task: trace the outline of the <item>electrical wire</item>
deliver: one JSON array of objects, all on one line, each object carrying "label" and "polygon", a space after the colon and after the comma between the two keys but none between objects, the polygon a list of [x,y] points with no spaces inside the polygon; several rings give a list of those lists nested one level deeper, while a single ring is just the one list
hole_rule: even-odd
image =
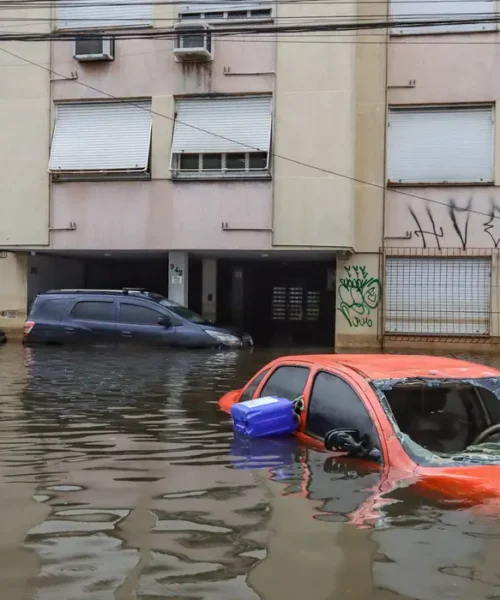
[{"label": "electrical wire", "polygon": [[[286,5],[304,5],[311,4],[342,5],[387,4],[387,0],[258,0],[254,2],[250,0],[205,0],[196,0],[196,5],[202,5],[206,6],[227,4],[233,7],[240,5],[257,4],[261,6]],[[59,7],[93,7],[138,6],[171,6],[186,5],[186,0],[118,0],[114,1],[104,0],[57,0],[55,4]],[[10,10],[15,9],[52,8],[54,0],[0,0],[0,8]],[[390,0],[390,4],[426,4],[430,5],[451,3],[456,4],[465,3],[469,4],[486,2],[483,0]]]},{"label": "electrical wire", "polygon": [[[231,142],[252,150],[260,150],[260,149],[205,129],[178,120],[162,113],[144,107],[132,101],[122,99],[112,94],[82,81],[60,73],[50,68],[22,56],[9,50],[0,47],[0,51],[15,58],[63,79],[71,81],[85,88],[98,93],[112,100],[131,105],[148,112],[151,114],[191,128],[212,136]],[[285,161],[344,179],[357,183],[378,189],[421,200],[434,204],[449,207],[448,203],[434,199],[422,196],[394,188],[389,188],[385,185],[378,184],[364,180],[315,165],[273,152],[269,152],[271,156]],[[490,219],[495,219],[500,217],[492,214],[468,208],[467,212],[487,217]]]},{"label": "electrical wire", "polygon": [[[453,25],[483,25],[500,22],[500,15],[495,13],[494,15],[472,19],[467,18],[422,20],[417,19],[358,22],[345,22],[310,24],[272,25],[257,25],[248,23],[241,26],[235,25],[227,26],[223,25],[212,31],[212,36],[216,38],[225,37],[232,37],[240,35],[293,34],[324,32],[358,31],[395,28],[410,29],[421,27],[435,27]],[[28,41],[35,42],[72,40],[76,38],[89,40],[101,38],[110,28],[102,27],[98,29],[65,30],[37,33],[10,33],[0,34],[0,41]],[[173,28],[148,28],[150,29],[126,30],[113,30],[112,36],[116,39],[174,39],[178,34]],[[182,31],[186,35],[199,33],[199,28],[186,26]]]}]

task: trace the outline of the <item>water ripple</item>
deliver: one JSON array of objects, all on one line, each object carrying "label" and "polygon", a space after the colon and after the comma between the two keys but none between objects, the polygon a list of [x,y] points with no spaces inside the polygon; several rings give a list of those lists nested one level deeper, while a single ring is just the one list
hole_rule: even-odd
[{"label": "water ripple", "polygon": [[26,349],[10,344],[0,349],[0,506],[7,526],[0,542],[0,582],[9,600],[31,597],[40,600],[158,600],[163,598],[217,600],[372,598],[376,600],[495,597],[500,591],[496,562],[500,536],[498,524],[417,496],[410,488],[393,493],[374,529],[358,529],[348,522],[348,516],[360,507],[380,480],[378,475],[329,458],[325,453],[299,446],[295,440],[274,441],[263,447],[241,445],[234,436],[228,419],[215,409],[219,395],[245,382],[261,365],[282,352],[158,352],[46,348]]}]

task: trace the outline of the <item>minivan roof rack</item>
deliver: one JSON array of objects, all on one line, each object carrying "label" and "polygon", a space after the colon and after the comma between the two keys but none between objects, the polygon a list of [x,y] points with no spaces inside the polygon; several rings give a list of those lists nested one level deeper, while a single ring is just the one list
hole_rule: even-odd
[{"label": "minivan roof rack", "polygon": [[147,289],[145,288],[123,287],[125,288],[122,288],[122,292],[126,294],[132,291],[132,292],[136,292],[143,293],[147,292]]},{"label": "minivan roof rack", "polygon": [[84,294],[127,294],[131,292],[142,293],[146,293],[148,289],[142,288],[133,288],[111,289],[81,289],[75,288],[73,289],[58,289],[48,290],[42,293],[45,294],[57,294],[61,293]]}]

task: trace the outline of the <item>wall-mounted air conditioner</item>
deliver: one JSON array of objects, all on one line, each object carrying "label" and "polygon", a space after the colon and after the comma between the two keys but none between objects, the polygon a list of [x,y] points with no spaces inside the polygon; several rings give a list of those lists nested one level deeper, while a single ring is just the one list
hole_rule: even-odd
[{"label": "wall-mounted air conditioner", "polygon": [[80,62],[95,61],[110,61],[114,60],[114,39],[110,38],[94,38],[90,39],[75,39],[74,44],[74,58]]},{"label": "wall-mounted air conditioner", "polygon": [[212,29],[210,25],[203,21],[193,21],[187,20],[175,24],[174,28],[177,34],[175,39],[174,54],[177,61],[207,61],[213,59],[212,33]]}]

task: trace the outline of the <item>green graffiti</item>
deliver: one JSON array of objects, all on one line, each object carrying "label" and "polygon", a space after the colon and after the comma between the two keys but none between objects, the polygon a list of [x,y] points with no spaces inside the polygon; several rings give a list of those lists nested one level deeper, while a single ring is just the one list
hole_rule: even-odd
[{"label": "green graffiti", "polygon": [[340,279],[339,289],[340,305],[338,309],[346,319],[350,326],[355,328],[367,326],[372,328],[373,324],[371,316],[373,310],[379,305],[381,297],[381,286],[380,282],[377,278],[369,277],[365,266],[354,265],[345,267],[346,277]]}]

